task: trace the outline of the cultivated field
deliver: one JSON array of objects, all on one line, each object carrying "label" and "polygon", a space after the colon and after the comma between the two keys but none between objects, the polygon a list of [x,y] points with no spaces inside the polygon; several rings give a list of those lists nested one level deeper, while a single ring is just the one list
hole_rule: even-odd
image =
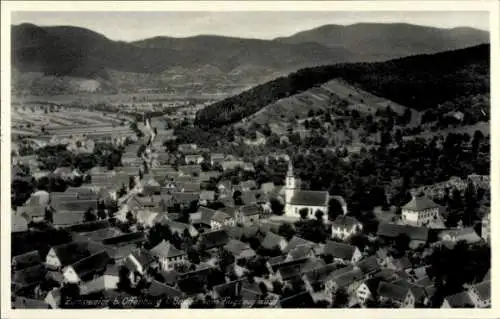
[{"label": "cultivated field", "polygon": [[19,107],[14,107],[11,112],[11,133],[13,137],[18,136],[56,136],[61,137],[84,134],[89,135],[111,135],[130,134],[131,132],[126,118],[116,115],[108,113],[87,111],[70,108],[64,108],[56,110],[52,112],[46,111],[42,107],[30,106],[27,107],[21,106]]}]

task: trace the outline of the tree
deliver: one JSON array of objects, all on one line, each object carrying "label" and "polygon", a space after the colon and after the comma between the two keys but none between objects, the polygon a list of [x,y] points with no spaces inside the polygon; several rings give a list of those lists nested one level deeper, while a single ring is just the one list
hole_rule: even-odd
[{"label": "tree", "polygon": [[349,238],[349,243],[352,245],[357,247],[362,251],[364,250],[368,243],[369,242],[367,237],[365,235],[361,234],[355,234]]},{"label": "tree", "polygon": [[275,198],[271,198],[270,201],[271,211],[272,209],[273,214],[277,215],[281,215],[280,216],[284,214],[284,206],[279,200]]},{"label": "tree", "polygon": [[395,239],[394,243],[394,247],[398,255],[401,256],[408,250],[408,247],[411,240],[410,239],[406,234],[399,234]]},{"label": "tree", "polygon": [[306,220],[308,216],[308,210],[307,208],[303,208],[299,210],[299,213],[301,217],[301,219]]},{"label": "tree", "polygon": [[104,202],[100,201],[99,201],[97,209],[97,217],[102,220],[107,218],[107,214],[106,214]]},{"label": "tree", "polygon": [[122,265],[119,269],[119,281],[117,285],[118,289],[119,289],[126,292],[130,292],[132,284],[130,278],[130,273],[129,269]]},{"label": "tree", "polygon": [[284,223],[280,225],[278,229],[278,233],[279,235],[284,237],[285,239],[289,241],[295,234],[296,232],[294,226],[289,223]]},{"label": "tree", "polygon": [[330,199],[329,201],[328,208],[328,219],[331,221],[335,220],[338,215],[343,215],[343,210],[342,206],[338,200],[334,199]]},{"label": "tree", "polygon": [[97,216],[95,215],[94,210],[93,208],[90,208],[86,210],[84,214],[84,222],[91,222],[97,220]]},{"label": "tree", "polygon": [[333,295],[333,300],[332,307],[335,308],[343,308],[347,306],[349,300],[349,296],[345,290],[346,289],[340,288],[338,289],[337,289]]},{"label": "tree", "polygon": [[318,221],[322,223],[323,221],[324,212],[318,209],[315,213],[315,216]]},{"label": "tree", "polygon": [[220,251],[219,258],[219,269],[224,273],[227,267],[235,262],[235,257],[230,253],[224,249]]},{"label": "tree", "polygon": [[46,207],[45,210],[45,214],[44,219],[46,222],[53,223],[53,212],[52,208],[48,207]]},{"label": "tree", "polygon": [[189,248],[187,254],[188,260],[192,263],[196,265],[198,265],[199,264],[201,260],[200,259],[199,253],[194,249],[193,248]]},{"label": "tree", "polygon": [[134,189],[135,185],[135,177],[133,176],[129,176],[129,183],[128,188],[130,189]]}]

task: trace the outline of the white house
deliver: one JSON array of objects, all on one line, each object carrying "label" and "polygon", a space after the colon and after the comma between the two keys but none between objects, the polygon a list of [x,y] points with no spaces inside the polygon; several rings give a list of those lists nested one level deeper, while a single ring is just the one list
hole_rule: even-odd
[{"label": "white house", "polygon": [[288,173],[287,171],[285,190],[285,215],[299,218],[301,209],[307,209],[309,217],[314,218],[316,211],[320,210],[324,213],[324,217],[326,220],[328,209],[329,196],[327,191],[309,191],[297,189],[300,182],[300,180],[295,178],[291,162],[289,162]]},{"label": "white house", "polygon": [[439,218],[439,205],[435,203],[427,197],[423,196],[412,196],[412,199],[406,204],[402,208],[402,213],[401,217],[404,224],[415,226],[419,226],[426,225],[430,222]]},{"label": "white house", "polygon": [[339,215],[332,223],[331,232],[332,230],[332,238],[346,239],[361,231],[363,229],[363,225],[355,218],[350,216]]},{"label": "white house", "polygon": [[171,270],[176,263],[181,263],[185,261],[186,257],[186,253],[183,251],[177,249],[170,243],[164,240],[148,252],[157,259],[160,265],[163,270]]}]

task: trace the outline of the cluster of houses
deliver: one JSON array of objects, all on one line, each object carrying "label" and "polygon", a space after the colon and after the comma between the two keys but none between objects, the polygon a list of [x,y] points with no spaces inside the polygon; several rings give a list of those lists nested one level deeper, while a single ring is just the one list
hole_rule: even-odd
[{"label": "cluster of houses", "polygon": [[[220,180],[221,171],[203,171],[201,165],[206,159],[195,144],[179,145],[178,152],[184,156],[185,164],[176,168],[157,159],[144,165],[137,143],[128,146],[122,160],[123,166],[110,170],[104,167],[95,167],[86,173],[86,183],[79,187],[70,187],[63,192],[37,192],[11,216],[13,237],[20,238],[39,222],[70,234],[66,239],[49,247],[48,252],[32,249],[12,257],[13,306],[17,308],[63,308],[64,287],[69,284],[78,285],[80,298],[121,298],[138,294],[143,298],[153,300],[150,306],[190,308],[199,305],[231,306],[222,302],[229,300],[241,307],[294,307],[337,306],[344,295],[341,307],[367,307],[371,302],[405,308],[429,306],[436,288],[428,273],[428,265],[412,263],[407,255],[395,258],[383,247],[371,254],[352,244],[350,239],[363,233],[371,242],[381,238],[391,241],[404,234],[410,239],[409,248],[417,248],[434,242],[451,247],[462,239],[471,244],[486,240],[489,235],[489,226],[483,227],[482,238],[471,228],[441,229],[437,238],[430,239],[429,232],[440,218],[439,206],[425,196],[415,196],[402,208],[401,219],[396,222],[381,222],[375,234],[367,235],[362,223],[348,213],[347,203],[339,196],[332,196],[325,192],[300,189],[300,180],[295,178],[291,162],[283,187],[268,182],[258,186],[254,179],[233,184],[230,180]],[[295,235],[288,239],[281,235],[279,226],[305,218],[314,219],[317,211],[322,211],[329,238],[325,243],[316,243]],[[473,284],[460,294],[446,297],[443,307],[489,307],[491,303],[489,274],[482,282]],[[211,166],[220,165],[223,171],[239,167],[252,172],[254,165],[220,154],[211,154],[208,159]],[[328,202],[337,200],[343,212],[331,222],[327,220]],[[284,206],[284,216],[272,215],[270,198],[280,199]],[[158,229],[170,229],[170,234],[151,245],[152,232]],[[67,178],[80,173],[61,168],[57,173]],[[147,152],[154,153],[156,142],[151,140]],[[124,280],[135,290],[122,289]],[[111,306],[105,303],[98,306],[105,308]]]}]

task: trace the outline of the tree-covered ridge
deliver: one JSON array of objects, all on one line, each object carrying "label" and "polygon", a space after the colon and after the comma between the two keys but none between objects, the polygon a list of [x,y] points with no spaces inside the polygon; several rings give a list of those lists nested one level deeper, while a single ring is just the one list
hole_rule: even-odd
[{"label": "tree-covered ridge", "polygon": [[370,63],[341,64],[302,69],[285,77],[281,77],[267,83],[255,87],[240,94],[218,102],[198,112],[195,123],[203,127],[219,127],[237,122],[258,111],[267,105],[281,99],[301,92],[336,78],[341,78],[370,92],[406,106],[419,110],[431,109],[447,101],[453,100],[459,97],[489,93],[489,45],[480,45],[474,47],[430,55],[422,55],[398,59],[384,62]]}]

